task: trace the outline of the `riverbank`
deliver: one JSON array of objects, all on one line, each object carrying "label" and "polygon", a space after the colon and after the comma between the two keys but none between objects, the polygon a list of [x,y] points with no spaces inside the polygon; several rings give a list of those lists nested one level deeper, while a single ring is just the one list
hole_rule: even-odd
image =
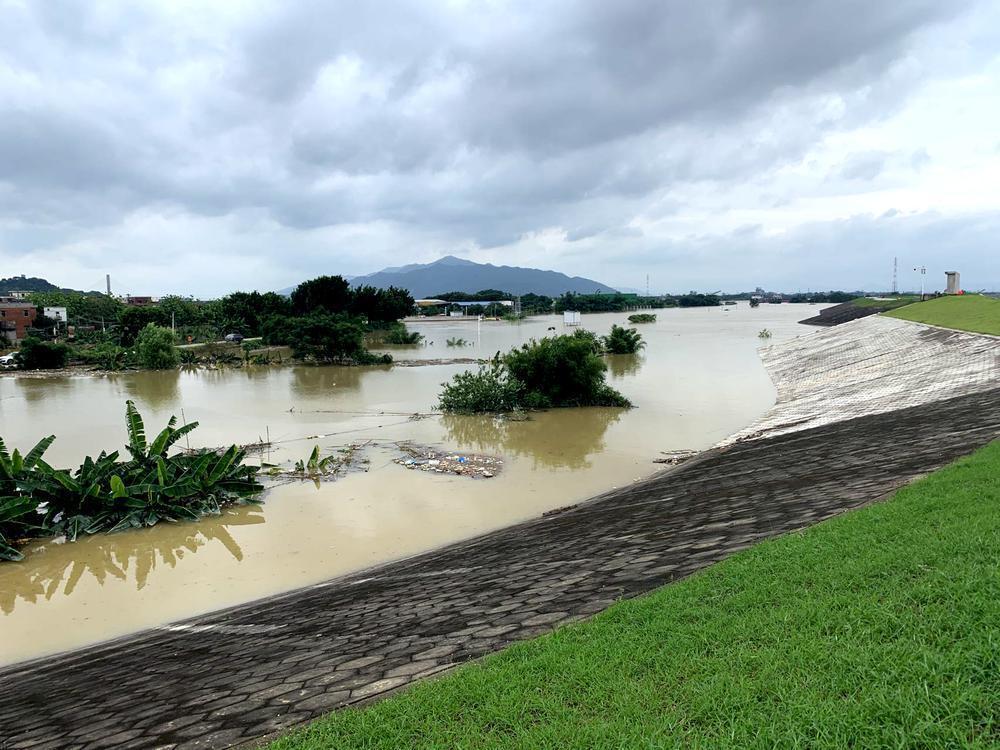
[{"label": "riverbank", "polygon": [[483,748],[700,746],[722,748],[805,746],[813,748],[876,747],[986,747],[996,742],[1000,728],[994,710],[1000,703],[1000,683],[995,668],[1000,602],[996,563],[1000,556],[1000,442],[996,442],[900,491],[887,501],[751,548],[677,584],[611,607],[589,622],[569,626],[365,709],[340,711],[272,745],[273,750],[317,750],[321,748]]},{"label": "riverbank", "polygon": [[294,726],[334,708],[367,701],[422,678],[608,608],[618,599],[630,598],[686,576],[753,544],[866,504],[992,440],[1000,426],[1000,391],[985,388],[953,397],[943,386],[934,402],[742,441],[709,451],[667,473],[563,510],[431,552],[263,601],[200,617],[72,654],[37,661],[0,672],[0,683],[11,697],[6,713],[14,748],[38,740],[64,746],[93,741],[95,747],[113,747],[131,740],[170,746],[226,747]]}]

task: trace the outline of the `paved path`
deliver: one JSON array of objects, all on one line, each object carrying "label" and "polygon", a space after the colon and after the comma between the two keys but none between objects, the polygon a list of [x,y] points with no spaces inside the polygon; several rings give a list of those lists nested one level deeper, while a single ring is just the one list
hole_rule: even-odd
[{"label": "paved path", "polygon": [[103,647],[50,658],[0,673],[0,746],[12,748],[228,747],[295,725],[340,706],[369,699],[410,682],[599,611],[622,597],[631,597],[687,575],[760,540],[809,525],[869,501],[984,444],[1000,434],[1000,388],[891,413],[874,415],[734,445],[703,454],[675,471],[566,510],[467,542],[318,586],[130,637]]}]

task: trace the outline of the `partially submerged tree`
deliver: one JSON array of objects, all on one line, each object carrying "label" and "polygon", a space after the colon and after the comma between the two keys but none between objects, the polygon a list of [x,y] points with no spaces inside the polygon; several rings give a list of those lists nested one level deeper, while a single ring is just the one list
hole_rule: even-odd
[{"label": "partially submerged tree", "polygon": [[603,345],[606,352],[610,354],[632,354],[636,353],[646,345],[641,336],[634,328],[625,328],[614,324],[609,334],[602,339]]},{"label": "partially submerged tree", "polygon": [[170,369],[176,367],[180,361],[179,353],[175,345],[175,336],[170,329],[149,323],[139,332],[136,341],[136,356],[140,366],[147,369]]},{"label": "partially submerged tree", "polygon": [[472,413],[506,412],[518,409],[582,406],[604,406],[629,407],[632,403],[605,382],[606,365],[596,352],[592,335],[578,333],[547,338],[526,344],[503,355],[498,354],[490,363],[482,365],[478,372],[465,372],[455,376],[450,383],[445,384],[439,400],[439,408],[445,411]]}]

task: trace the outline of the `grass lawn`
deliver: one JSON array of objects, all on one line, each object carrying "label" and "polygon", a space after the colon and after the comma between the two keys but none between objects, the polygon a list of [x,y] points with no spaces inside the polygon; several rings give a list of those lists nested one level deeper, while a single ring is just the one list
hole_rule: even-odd
[{"label": "grass lawn", "polygon": [[811,748],[998,747],[1000,737],[1000,447],[1000,441],[897,493],[893,499],[754,547],[685,580],[638,599],[622,602],[591,620],[522,644],[374,705],[335,713],[273,744],[272,750],[331,748],[518,748],[807,747]]},{"label": "grass lawn", "polygon": [[891,317],[945,327],[975,332],[1000,335],[1000,300],[978,295],[947,296],[932,299],[887,313]]},{"label": "grass lawn", "polygon": [[908,305],[919,300],[919,296],[915,295],[904,295],[891,299],[879,299],[868,297],[861,297],[851,300],[852,304],[857,307],[876,307],[892,309]]}]

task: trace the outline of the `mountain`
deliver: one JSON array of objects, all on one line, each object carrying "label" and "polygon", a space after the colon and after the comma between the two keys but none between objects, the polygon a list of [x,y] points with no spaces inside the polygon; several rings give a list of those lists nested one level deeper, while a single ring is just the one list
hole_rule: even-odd
[{"label": "mountain", "polygon": [[452,256],[446,256],[429,264],[414,264],[393,268],[387,268],[372,274],[356,277],[352,281],[353,285],[370,285],[383,288],[393,286],[407,289],[417,298],[426,298],[439,294],[455,291],[470,293],[485,289],[494,289],[515,294],[533,293],[550,296],[558,296],[566,292],[589,293],[614,293],[615,289],[599,282],[581,277],[571,277],[555,271],[477,263]]}]

